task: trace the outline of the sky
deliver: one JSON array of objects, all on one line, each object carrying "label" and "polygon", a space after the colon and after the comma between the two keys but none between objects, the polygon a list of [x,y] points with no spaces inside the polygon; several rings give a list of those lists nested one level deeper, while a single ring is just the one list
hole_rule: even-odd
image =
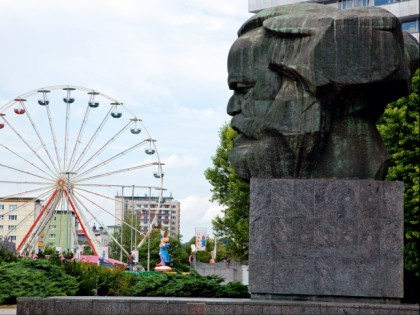
[{"label": "sky", "polygon": [[184,242],[192,238],[196,227],[205,227],[211,235],[211,220],[221,213],[221,206],[211,202],[211,187],[204,176],[204,171],[213,165],[211,159],[219,143],[219,130],[230,118],[226,113],[226,105],[232,92],[228,90],[226,63],[228,51],[237,36],[237,31],[243,22],[250,17],[247,0],[155,0],[151,1],[135,0],[79,0],[67,1],[45,0],[0,0],[0,36],[2,47],[0,54],[0,106],[26,92],[46,86],[71,85],[95,89],[122,101],[138,114],[156,143],[165,173],[163,186],[181,205],[181,232]]}]

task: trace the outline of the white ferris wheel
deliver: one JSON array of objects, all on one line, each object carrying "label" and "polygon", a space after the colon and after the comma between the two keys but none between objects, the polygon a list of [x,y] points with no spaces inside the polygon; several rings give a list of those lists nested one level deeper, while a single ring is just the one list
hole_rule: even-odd
[{"label": "white ferris wheel", "polygon": [[[14,200],[19,201],[15,207],[0,209],[0,224],[3,228],[3,240],[13,234],[22,235],[16,244],[17,254],[30,253],[37,250],[45,236],[44,231],[51,221],[57,219],[56,213],[70,213],[83,231],[95,255],[101,255],[101,246],[90,228],[94,222],[101,224],[107,216],[114,222],[116,203],[124,201],[115,194],[123,187],[131,187],[140,194],[154,190],[160,203],[162,198],[163,186],[163,171],[155,140],[151,136],[140,118],[121,102],[96,90],[74,86],[52,86],[38,89],[22,94],[0,107],[0,205]],[[128,225],[138,233],[144,234],[128,222],[122,221],[122,225]],[[71,227],[72,239],[77,239],[76,227]],[[37,206],[29,207],[29,211],[23,212],[18,209],[28,209],[28,204]],[[9,228],[5,229],[6,220]],[[113,239],[120,246],[119,240]]]}]

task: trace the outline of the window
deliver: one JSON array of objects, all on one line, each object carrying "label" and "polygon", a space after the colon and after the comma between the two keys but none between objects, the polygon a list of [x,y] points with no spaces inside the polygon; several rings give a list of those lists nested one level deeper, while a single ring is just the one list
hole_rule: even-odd
[{"label": "window", "polygon": [[9,232],[10,231],[16,230],[16,225],[9,225],[8,228]]},{"label": "window", "polygon": [[172,210],[172,214],[176,214],[176,211],[174,210]]},{"label": "window", "polygon": [[12,241],[16,241],[16,236],[12,235],[10,237],[9,235],[9,240]]},{"label": "window", "polygon": [[4,205],[2,204],[0,204],[0,210],[4,210]]},{"label": "window", "polygon": [[9,205],[9,210],[16,210],[17,209],[17,205]]},{"label": "window", "polygon": [[50,239],[55,239],[56,238],[56,234],[49,234],[48,237]]},{"label": "window", "polygon": [[9,215],[9,220],[12,221],[16,221],[17,219],[17,215]]},{"label": "window", "polygon": [[175,219],[176,219],[176,216],[173,216],[170,218]]},{"label": "window", "polygon": [[0,215],[0,221],[4,219],[4,215]]},{"label": "window", "polygon": [[47,246],[51,247],[55,247],[55,243],[51,242],[47,244],[49,245]]},{"label": "window", "polygon": [[3,225],[0,225],[0,231],[3,231]]},{"label": "window", "polygon": [[56,225],[50,225],[49,228],[49,230],[55,230],[56,229]]},{"label": "window", "polygon": [[415,33],[419,32],[419,20],[417,19],[413,19],[415,20],[410,20],[402,22],[402,30],[411,33]]}]

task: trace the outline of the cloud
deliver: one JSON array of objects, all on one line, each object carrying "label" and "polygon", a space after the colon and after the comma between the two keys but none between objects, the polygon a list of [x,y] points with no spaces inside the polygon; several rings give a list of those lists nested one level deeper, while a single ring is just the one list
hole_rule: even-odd
[{"label": "cloud", "polygon": [[181,169],[187,167],[193,167],[199,165],[199,158],[196,157],[191,155],[181,156],[174,154],[173,154],[168,157],[169,158],[163,159],[164,167],[164,169],[167,170]]},{"label": "cloud", "polygon": [[189,241],[195,234],[195,227],[202,227],[206,228],[208,234],[213,234],[212,229],[211,220],[215,218],[216,216],[221,214],[222,207],[216,204],[209,201],[210,197],[201,197],[194,195],[189,196],[179,200],[181,204],[181,234],[183,237],[183,242]]},{"label": "cloud", "polygon": [[[121,101],[140,118],[156,143],[165,174],[164,187],[181,201],[181,229],[185,241],[192,237],[196,226],[204,226],[211,230],[211,221],[220,211],[221,207],[209,201],[209,184],[203,175],[205,169],[209,167],[219,141],[218,132],[223,123],[230,119],[226,112],[226,104],[232,92],[228,90],[226,82],[227,77],[226,62],[229,49],[241,24],[251,15],[247,13],[248,0],[181,0],[177,1],[163,0],[144,1],[132,0],[76,0],[61,3],[54,0],[0,0],[0,35],[4,49],[0,53],[0,65],[2,72],[0,83],[1,105],[23,93],[42,87],[65,84],[87,87],[97,90]],[[155,180],[152,174],[146,172],[145,176],[138,179],[150,186]],[[130,175],[125,173],[120,176],[130,186],[133,182]],[[140,160],[133,160],[123,165],[139,164]],[[3,131],[0,142],[6,144]],[[16,116],[10,116],[15,124],[18,120]],[[27,131],[26,138],[35,136]]]}]

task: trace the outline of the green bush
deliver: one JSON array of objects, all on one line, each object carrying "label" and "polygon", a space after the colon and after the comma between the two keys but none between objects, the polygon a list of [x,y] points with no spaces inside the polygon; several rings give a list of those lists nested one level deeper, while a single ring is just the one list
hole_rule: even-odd
[{"label": "green bush", "polygon": [[250,296],[249,292],[248,291],[248,287],[244,285],[237,281],[233,281],[235,282],[230,282],[225,285],[223,285],[220,289],[219,294],[218,292],[219,297],[230,298],[249,298]]},{"label": "green bush", "polygon": [[135,280],[133,273],[126,273],[122,270],[117,268],[113,269],[106,267],[102,267],[98,269],[98,285],[97,294],[101,296],[130,296]]},{"label": "green bush", "polygon": [[14,262],[18,259],[15,253],[10,251],[3,247],[0,247],[0,262]]},{"label": "green bush", "polygon": [[226,285],[221,285],[223,278],[215,275],[201,276],[195,272],[188,274],[163,274],[141,275],[135,280],[137,280],[132,290],[132,294],[135,296],[163,296],[186,297],[249,297],[247,287],[237,282],[230,283]]},{"label": "green bush", "polygon": [[78,289],[76,293],[77,295],[86,296],[91,296],[97,294],[97,287],[99,276],[98,266],[94,264],[81,263],[79,262],[74,261],[67,263],[63,264],[65,272],[69,275],[75,277],[79,284]]},{"label": "green bush", "polygon": [[70,262],[63,262],[53,254],[49,260],[45,259],[15,258],[17,261],[7,262],[0,262],[0,304],[15,304],[17,297],[40,297],[73,295],[86,296],[96,295],[105,296],[157,296],[192,297],[223,297],[240,298],[249,297],[247,287],[237,282],[233,282],[222,286],[223,278],[215,275],[201,276],[195,272],[184,274],[177,273],[169,274],[152,272],[136,273],[129,273],[117,268],[99,267],[95,264],[87,264],[74,261]]},{"label": "green bush", "polygon": [[16,304],[16,297],[37,297],[60,296],[73,295],[76,293],[78,286],[77,280],[73,277],[66,274],[62,268],[53,264],[47,260],[20,259],[16,262],[0,264],[0,304]]}]

